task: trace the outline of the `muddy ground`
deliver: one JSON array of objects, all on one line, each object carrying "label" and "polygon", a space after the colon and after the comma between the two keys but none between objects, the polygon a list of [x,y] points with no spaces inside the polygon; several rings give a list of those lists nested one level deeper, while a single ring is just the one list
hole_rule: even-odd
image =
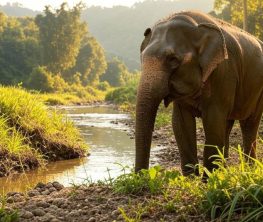
[{"label": "muddy ground", "polygon": [[[40,183],[33,189],[25,194],[13,192],[7,194],[6,199],[7,202],[5,207],[7,211],[12,211],[17,209],[20,217],[19,221],[33,221],[54,222],[65,221],[72,222],[76,221],[80,222],[85,221],[89,222],[110,221],[125,221],[123,216],[120,211],[121,208],[129,211],[139,203],[143,204],[148,197],[139,195],[122,195],[114,193],[111,187],[104,185],[94,185],[64,188],[61,184],[55,182],[46,184]],[[159,164],[165,167],[171,167],[180,166],[180,161],[177,146],[172,132],[171,125],[154,131],[153,138],[154,143],[164,148],[154,154],[158,157],[153,164]],[[141,221],[171,221],[182,221],[179,215],[165,213],[161,211],[154,211],[150,214],[141,214]],[[230,139],[230,144],[234,147],[242,143],[240,130],[238,125],[235,125],[232,131]],[[198,144],[204,144],[204,133],[202,127],[198,127],[197,132],[197,138]],[[128,133],[133,140],[134,138],[133,122],[131,121],[124,124],[129,125],[131,130]],[[199,146],[198,151],[199,160],[202,161],[202,146]],[[237,161],[237,155],[231,152],[231,162]],[[198,218],[192,217],[190,221],[205,221],[205,218]],[[262,135],[263,131],[261,126],[259,133]]]}]

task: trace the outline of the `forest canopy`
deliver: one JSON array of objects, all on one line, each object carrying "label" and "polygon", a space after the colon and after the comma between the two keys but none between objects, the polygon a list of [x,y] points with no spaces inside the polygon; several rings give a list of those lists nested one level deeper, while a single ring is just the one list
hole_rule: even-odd
[{"label": "forest canopy", "polygon": [[[78,4],[71,9],[64,2],[59,9],[54,9],[46,7],[43,14],[39,14],[35,18],[29,17],[9,17],[0,12],[0,83],[4,85],[14,85],[21,84],[26,87],[47,92],[54,92],[68,89],[73,84],[82,86],[95,85],[99,83],[101,76],[107,71],[107,63],[104,49],[96,39],[92,36],[88,30],[88,25],[80,19],[81,11],[83,8],[83,4]],[[124,67],[123,71],[128,73],[126,66],[120,61],[118,62]],[[114,86],[119,83],[110,82]]]}]

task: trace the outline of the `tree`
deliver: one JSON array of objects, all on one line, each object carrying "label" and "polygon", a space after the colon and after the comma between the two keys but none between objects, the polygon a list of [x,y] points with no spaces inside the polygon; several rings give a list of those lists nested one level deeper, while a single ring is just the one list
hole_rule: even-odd
[{"label": "tree", "polygon": [[75,66],[70,70],[69,69],[70,73],[80,73],[80,79],[83,85],[85,86],[89,84],[93,84],[98,82],[99,81],[99,77],[105,72],[107,65],[105,54],[104,50],[94,37],[88,35],[83,39],[82,43],[82,47],[81,47],[77,57]]},{"label": "tree", "polygon": [[42,64],[48,67],[49,70],[55,73],[62,72],[74,66],[76,61],[76,58],[79,52],[81,41],[83,37],[87,31],[87,25],[80,20],[80,13],[83,6],[79,4],[72,8],[74,9],[68,9],[66,3],[63,3],[59,9],[53,12],[51,8],[47,6],[44,11],[44,15],[37,15],[35,21],[39,28],[40,32],[40,42],[42,46],[42,55],[43,59]]},{"label": "tree", "polygon": [[29,88],[38,90],[46,92],[51,92],[53,88],[54,82],[53,78],[52,77],[52,73],[51,73],[44,67],[39,66],[39,67],[34,68],[32,72],[29,77],[27,84]]},{"label": "tree", "polygon": [[243,0],[243,29],[246,31],[248,31],[247,22],[247,0]]},{"label": "tree", "polygon": [[129,78],[129,75],[131,75],[128,71],[127,67],[118,59],[116,58],[112,59],[114,60],[108,62],[106,71],[105,72],[101,77],[100,80],[102,81],[106,81],[112,86],[116,87],[125,85],[125,84]]},{"label": "tree", "polygon": [[262,14],[263,8],[263,4],[262,0],[215,0],[214,4],[214,8],[216,12],[218,17],[223,19],[241,28],[243,27],[244,29],[252,34],[256,35],[258,38],[263,39],[263,12]]},{"label": "tree", "polygon": [[32,68],[38,65],[40,61],[40,51],[37,37],[38,33],[38,29],[34,22],[33,18],[17,18],[7,17],[2,14],[0,14],[1,19],[4,18],[0,26],[0,84],[11,85],[17,84],[21,82],[25,82],[32,70]]}]

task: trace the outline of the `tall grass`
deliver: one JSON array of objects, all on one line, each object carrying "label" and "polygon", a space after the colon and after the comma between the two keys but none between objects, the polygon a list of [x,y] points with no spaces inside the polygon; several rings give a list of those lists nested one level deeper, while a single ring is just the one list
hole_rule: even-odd
[{"label": "tall grass", "polygon": [[106,93],[111,89],[108,89],[104,91],[94,88],[96,87],[86,86],[86,87],[79,85],[80,86],[75,85],[77,86],[72,86],[68,92],[45,93],[35,93],[36,96],[38,100],[40,100],[46,104],[51,105],[63,105],[82,104],[86,104],[95,102],[104,101]]},{"label": "tall grass", "polygon": [[205,171],[209,176],[207,182],[203,183],[201,177],[185,177],[177,170],[164,170],[159,167],[155,167],[148,170],[144,170],[139,174],[133,173],[125,174],[117,178],[113,183],[114,192],[135,195],[139,197],[144,197],[142,201],[135,206],[130,208],[122,208],[121,211],[126,221],[140,221],[141,208],[149,214],[152,212],[162,212],[157,220],[165,221],[162,215],[173,215],[174,221],[192,221],[194,217],[197,221],[240,221],[244,222],[251,221],[263,221],[263,163],[252,158],[248,164],[240,146],[236,151],[239,156],[239,164],[234,166],[225,166],[226,161],[221,153],[217,156],[219,158],[217,162],[218,169],[210,173],[205,169],[200,170],[201,176]]},{"label": "tall grass", "polygon": [[[32,95],[26,91],[15,87],[0,87],[0,152],[2,153],[1,158],[6,160],[7,163],[11,159],[10,155],[15,155],[20,161],[22,157],[27,156],[27,162],[29,162],[35,159],[34,164],[32,164],[28,167],[34,167],[43,163],[43,158],[49,160],[66,159],[85,155],[87,149],[86,145],[81,137],[79,132],[70,120],[55,111],[49,110],[48,107],[38,100],[36,96]],[[22,165],[26,162],[26,161],[22,161]],[[0,171],[4,172],[1,168]]]}]

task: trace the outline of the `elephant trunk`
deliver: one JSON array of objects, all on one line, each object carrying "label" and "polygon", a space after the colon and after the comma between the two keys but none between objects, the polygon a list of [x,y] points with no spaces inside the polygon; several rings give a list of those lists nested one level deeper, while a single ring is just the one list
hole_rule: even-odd
[{"label": "elephant trunk", "polygon": [[154,124],[159,104],[166,95],[168,90],[168,81],[166,77],[166,73],[162,71],[148,72],[143,70],[138,90],[137,96],[136,113],[136,117],[135,138],[136,152],[135,171],[137,172],[142,169],[149,169],[150,146],[151,148],[152,135],[154,128]]}]

